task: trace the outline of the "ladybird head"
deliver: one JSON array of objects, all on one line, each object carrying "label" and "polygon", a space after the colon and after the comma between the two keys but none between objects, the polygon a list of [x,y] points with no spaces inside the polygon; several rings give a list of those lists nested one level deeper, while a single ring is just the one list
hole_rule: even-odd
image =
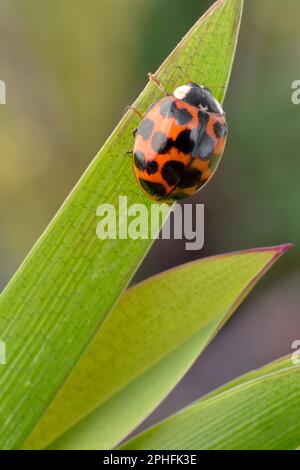
[{"label": "ladybird head", "polygon": [[206,87],[203,87],[197,84],[191,82],[187,84],[180,86],[175,89],[173,94],[176,99],[182,100],[194,106],[205,109],[206,111],[223,115],[224,112],[220,104],[214,97],[210,89]]}]

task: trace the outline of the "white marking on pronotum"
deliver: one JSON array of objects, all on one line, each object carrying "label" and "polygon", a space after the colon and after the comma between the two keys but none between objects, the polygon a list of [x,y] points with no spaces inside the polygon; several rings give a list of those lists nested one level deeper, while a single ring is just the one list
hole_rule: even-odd
[{"label": "white marking on pronotum", "polygon": [[[178,99],[183,100],[185,99],[187,95],[190,91],[192,89],[192,85],[183,85],[176,88],[173,93],[173,96]],[[218,101],[211,95],[211,97],[215,104],[219,114],[224,116],[224,112],[222,107]],[[204,87],[200,85],[199,84],[200,88],[204,89]]]},{"label": "white marking on pronotum", "polygon": [[174,94],[173,92],[174,97],[181,100],[185,98],[191,89],[192,87],[189,85],[183,85],[178,87],[174,90]]}]

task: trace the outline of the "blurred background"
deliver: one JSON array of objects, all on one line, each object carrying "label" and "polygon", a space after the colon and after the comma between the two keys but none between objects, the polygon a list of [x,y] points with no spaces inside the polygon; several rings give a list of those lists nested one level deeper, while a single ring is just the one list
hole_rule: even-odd
[{"label": "blurred background", "polygon": [[[126,105],[130,104],[145,85],[148,71],[154,71],[195,21],[213,2],[206,0],[172,0],[172,5],[165,0],[53,0],[0,0],[0,79],[7,83],[7,105],[0,105],[0,283],[3,288],[37,239],[41,234],[87,166],[123,114]],[[234,377],[291,351],[292,340],[300,339],[300,222],[299,213],[300,191],[300,107],[291,103],[291,83],[300,78],[299,16],[300,6],[299,0],[290,0],[283,6],[281,0],[252,0],[246,2],[236,59],[225,105],[229,127],[229,139],[221,166],[211,183],[190,201],[205,204],[205,248],[199,252],[185,251],[184,241],[156,241],[136,276],[134,282],[165,269],[199,257],[246,248],[291,242],[295,245],[263,280],[172,393],[146,422],[151,423]]]}]

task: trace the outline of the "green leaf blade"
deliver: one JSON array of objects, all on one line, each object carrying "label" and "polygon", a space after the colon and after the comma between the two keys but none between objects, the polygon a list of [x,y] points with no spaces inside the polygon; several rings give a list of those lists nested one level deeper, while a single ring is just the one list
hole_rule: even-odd
[{"label": "green leaf blade", "polygon": [[245,251],[212,257],[188,264],[149,279],[127,291],[106,320],[86,352],[34,431],[25,444],[25,448],[41,448],[54,441],[50,448],[67,449],[112,448],[128,435],[166,396],[186,372],[200,353],[261,277],[288,247],[281,246],[272,248]]},{"label": "green leaf blade", "polygon": [[294,450],[298,448],[300,443],[299,421],[300,415],[300,390],[299,385],[300,365],[293,365],[290,357],[285,357],[258,370],[245,375],[230,384],[215,391],[184,410],[141,434],[124,444],[121,449],[158,449],[229,450]]}]

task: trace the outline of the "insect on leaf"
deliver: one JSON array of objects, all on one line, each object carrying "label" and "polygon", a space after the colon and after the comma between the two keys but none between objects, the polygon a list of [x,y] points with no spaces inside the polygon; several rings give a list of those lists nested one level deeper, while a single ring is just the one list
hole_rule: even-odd
[{"label": "insect on leaf", "polygon": [[[100,203],[110,204],[118,210],[119,196],[127,196],[128,204],[143,203],[149,208],[150,204],[134,180],[131,162],[127,154],[133,144],[132,132],[139,122],[133,112],[128,110],[50,224],[1,295],[0,302],[0,337],[7,345],[7,365],[0,368],[0,412],[1,420],[0,449],[19,448],[62,385],[105,318],[128,284],[152,244],[152,239],[110,239],[100,240],[96,235],[97,221],[96,210]],[[219,0],[194,26],[158,70],[157,75],[169,91],[184,80],[216,85],[216,96],[221,102],[224,97],[230,73],[236,45],[243,0]],[[149,83],[133,105],[143,113],[160,95],[153,83]]]}]

